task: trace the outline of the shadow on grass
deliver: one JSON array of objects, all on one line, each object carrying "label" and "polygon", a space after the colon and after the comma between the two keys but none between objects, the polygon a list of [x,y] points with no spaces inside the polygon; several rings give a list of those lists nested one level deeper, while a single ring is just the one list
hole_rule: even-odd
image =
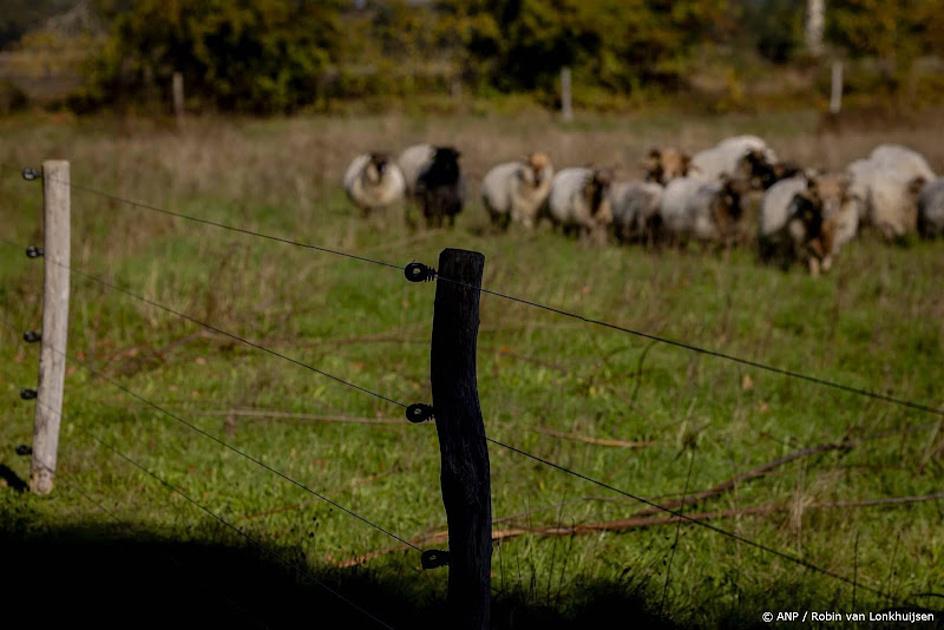
[{"label": "shadow on grass", "polygon": [[[0,602],[3,627],[174,628],[284,628],[311,627],[355,629],[384,627],[314,582],[327,586],[394,628],[450,628],[442,603],[446,569],[441,569],[441,580],[418,579],[418,574],[405,566],[398,576],[395,569],[375,574],[368,569],[313,571],[296,551],[272,548],[265,550],[197,535],[189,542],[176,540],[169,533],[143,532],[134,524],[78,524],[55,528],[37,525],[33,514],[0,514]],[[499,595],[493,605],[493,627],[553,629],[619,627],[628,622],[648,628],[671,627],[647,611],[638,594],[627,594],[627,588],[602,584],[583,586],[581,598],[567,613],[527,601],[525,596]]]}]

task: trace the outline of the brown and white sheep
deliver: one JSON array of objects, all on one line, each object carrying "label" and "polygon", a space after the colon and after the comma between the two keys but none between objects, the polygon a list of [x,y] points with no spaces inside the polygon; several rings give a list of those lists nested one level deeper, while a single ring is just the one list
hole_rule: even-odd
[{"label": "brown and white sheep", "polygon": [[493,224],[503,230],[513,221],[529,228],[534,227],[540,211],[549,196],[554,171],[550,160],[544,153],[532,153],[525,160],[500,164],[492,168],[486,175],[482,183],[482,194],[483,204],[491,219]]}]

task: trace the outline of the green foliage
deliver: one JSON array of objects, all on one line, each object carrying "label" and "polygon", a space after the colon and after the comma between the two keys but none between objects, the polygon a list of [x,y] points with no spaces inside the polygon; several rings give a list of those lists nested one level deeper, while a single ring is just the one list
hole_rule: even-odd
[{"label": "green foliage", "polygon": [[[789,88],[791,72],[812,88],[814,74],[804,51],[805,3],[792,0],[406,0],[208,0],[201,2],[146,0],[91,0],[107,32],[99,47],[77,46],[81,50],[93,50],[82,101],[91,106],[126,101],[167,103],[171,76],[177,70],[184,74],[189,105],[235,112],[278,113],[309,107],[332,110],[356,101],[363,110],[390,109],[396,103],[422,108],[424,99],[472,112],[476,106],[461,95],[490,99],[515,94],[550,107],[556,103],[560,67],[573,67],[575,101],[579,107],[606,110],[643,102],[653,103],[685,92],[711,108],[742,109],[757,100],[753,88],[758,78]],[[837,0],[827,3],[827,42],[837,54],[865,61],[863,77],[848,76],[849,84],[861,83],[863,95],[879,84],[878,99],[918,90],[936,101],[938,92],[914,72],[915,60],[944,53],[944,16],[939,0],[908,0],[892,3],[875,0]],[[47,0],[33,4],[10,0],[11,10],[0,17],[0,40],[19,33],[56,7],[64,11],[77,0]]]},{"label": "green foliage", "polygon": [[460,43],[466,71],[476,83],[489,85],[503,91],[524,90],[553,91],[560,67],[574,65],[581,81],[613,91],[628,92],[642,84],[672,85],[678,81],[697,46],[716,37],[727,28],[726,18],[730,13],[728,0],[687,0],[680,2],[664,2],[657,0],[599,0],[591,3],[574,0],[479,0],[471,2],[460,0],[442,0],[436,4],[442,13],[444,30],[455,33]]},{"label": "green foliage", "polygon": [[907,0],[896,2],[888,2],[880,0],[831,0],[827,14],[829,34],[832,41],[846,49],[852,56],[871,56],[908,62],[921,55],[942,52],[944,48],[941,37],[944,20],[940,0]]},{"label": "green foliage", "polygon": [[143,0],[128,8],[112,0],[102,8],[111,25],[111,32],[93,68],[93,82],[99,96],[125,95],[168,85],[175,70],[183,73],[188,93],[223,110],[259,112],[290,111],[313,100],[319,93],[318,76],[332,61],[332,51],[337,49],[340,32],[338,20],[341,0],[332,0],[315,3],[290,0],[211,0],[195,3],[177,1]]},{"label": "green foliage", "polygon": [[779,64],[785,63],[792,60],[802,48],[805,12],[803,3],[792,0],[759,0],[755,2],[746,3],[744,14],[743,29],[747,31],[747,39],[763,57]]}]

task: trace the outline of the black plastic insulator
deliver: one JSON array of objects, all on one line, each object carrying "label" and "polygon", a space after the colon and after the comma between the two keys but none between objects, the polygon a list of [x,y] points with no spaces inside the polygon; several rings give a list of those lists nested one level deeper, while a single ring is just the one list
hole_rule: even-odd
[{"label": "black plastic insulator", "polygon": [[449,564],[449,552],[444,550],[438,550],[433,549],[423,551],[421,555],[421,564],[424,570],[435,569]]},{"label": "black plastic insulator", "polygon": [[35,343],[41,340],[43,335],[38,331],[28,331],[23,334],[23,340],[27,343]]},{"label": "black plastic insulator", "polygon": [[26,400],[31,400],[36,399],[38,394],[37,390],[29,388],[23,388],[20,392],[21,399]]},{"label": "black plastic insulator", "polygon": [[41,174],[38,170],[31,167],[27,167],[22,170],[22,176],[24,180],[29,181],[33,181],[41,177]]},{"label": "black plastic insulator", "polygon": [[28,445],[22,444],[15,447],[15,453],[19,456],[26,456],[32,454],[32,448]]},{"label": "black plastic insulator", "polygon": [[36,258],[41,257],[45,254],[43,248],[38,247],[34,245],[29,245],[26,250],[26,254],[28,258]]},{"label": "black plastic insulator", "polygon": [[419,262],[411,262],[404,267],[404,274],[407,280],[411,282],[426,282],[434,280],[436,276],[436,270],[433,268]]},{"label": "black plastic insulator", "polygon": [[433,417],[434,413],[432,406],[424,403],[416,403],[408,406],[406,412],[406,418],[413,423],[421,423],[431,419]]}]

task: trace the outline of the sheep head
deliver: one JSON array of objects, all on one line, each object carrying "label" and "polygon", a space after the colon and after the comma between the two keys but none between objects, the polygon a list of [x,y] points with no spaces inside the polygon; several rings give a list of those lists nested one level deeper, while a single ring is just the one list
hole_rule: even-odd
[{"label": "sheep head", "polygon": [[665,185],[674,178],[686,176],[689,172],[691,164],[691,156],[673,147],[651,149],[647,157],[642,163],[643,168],[646,174],[645,180]]},{"label": "sheep head", "polygon": [[374,152],[370,154],[370,158],[367,167],[365,171],[368,181],[373,184],[378,184],[383,178],[390,162],[390,156],[385,153]]},{"label": "sheep head", "polygon": [[543,182],[544,176],[551,164],[549,157],[545,153],[536,152],[527,156],[525,163],[530,173],[530,183],[536,187],[540,186]]},{"label": "sheep head", "polygon": [[741,158],[738,162],[736,174],[739,177],[750,183],[751,190],[762,190],[768,188],[777,181],[775,165],[771,164],[763,150],[757,149],[750,149]]}]

